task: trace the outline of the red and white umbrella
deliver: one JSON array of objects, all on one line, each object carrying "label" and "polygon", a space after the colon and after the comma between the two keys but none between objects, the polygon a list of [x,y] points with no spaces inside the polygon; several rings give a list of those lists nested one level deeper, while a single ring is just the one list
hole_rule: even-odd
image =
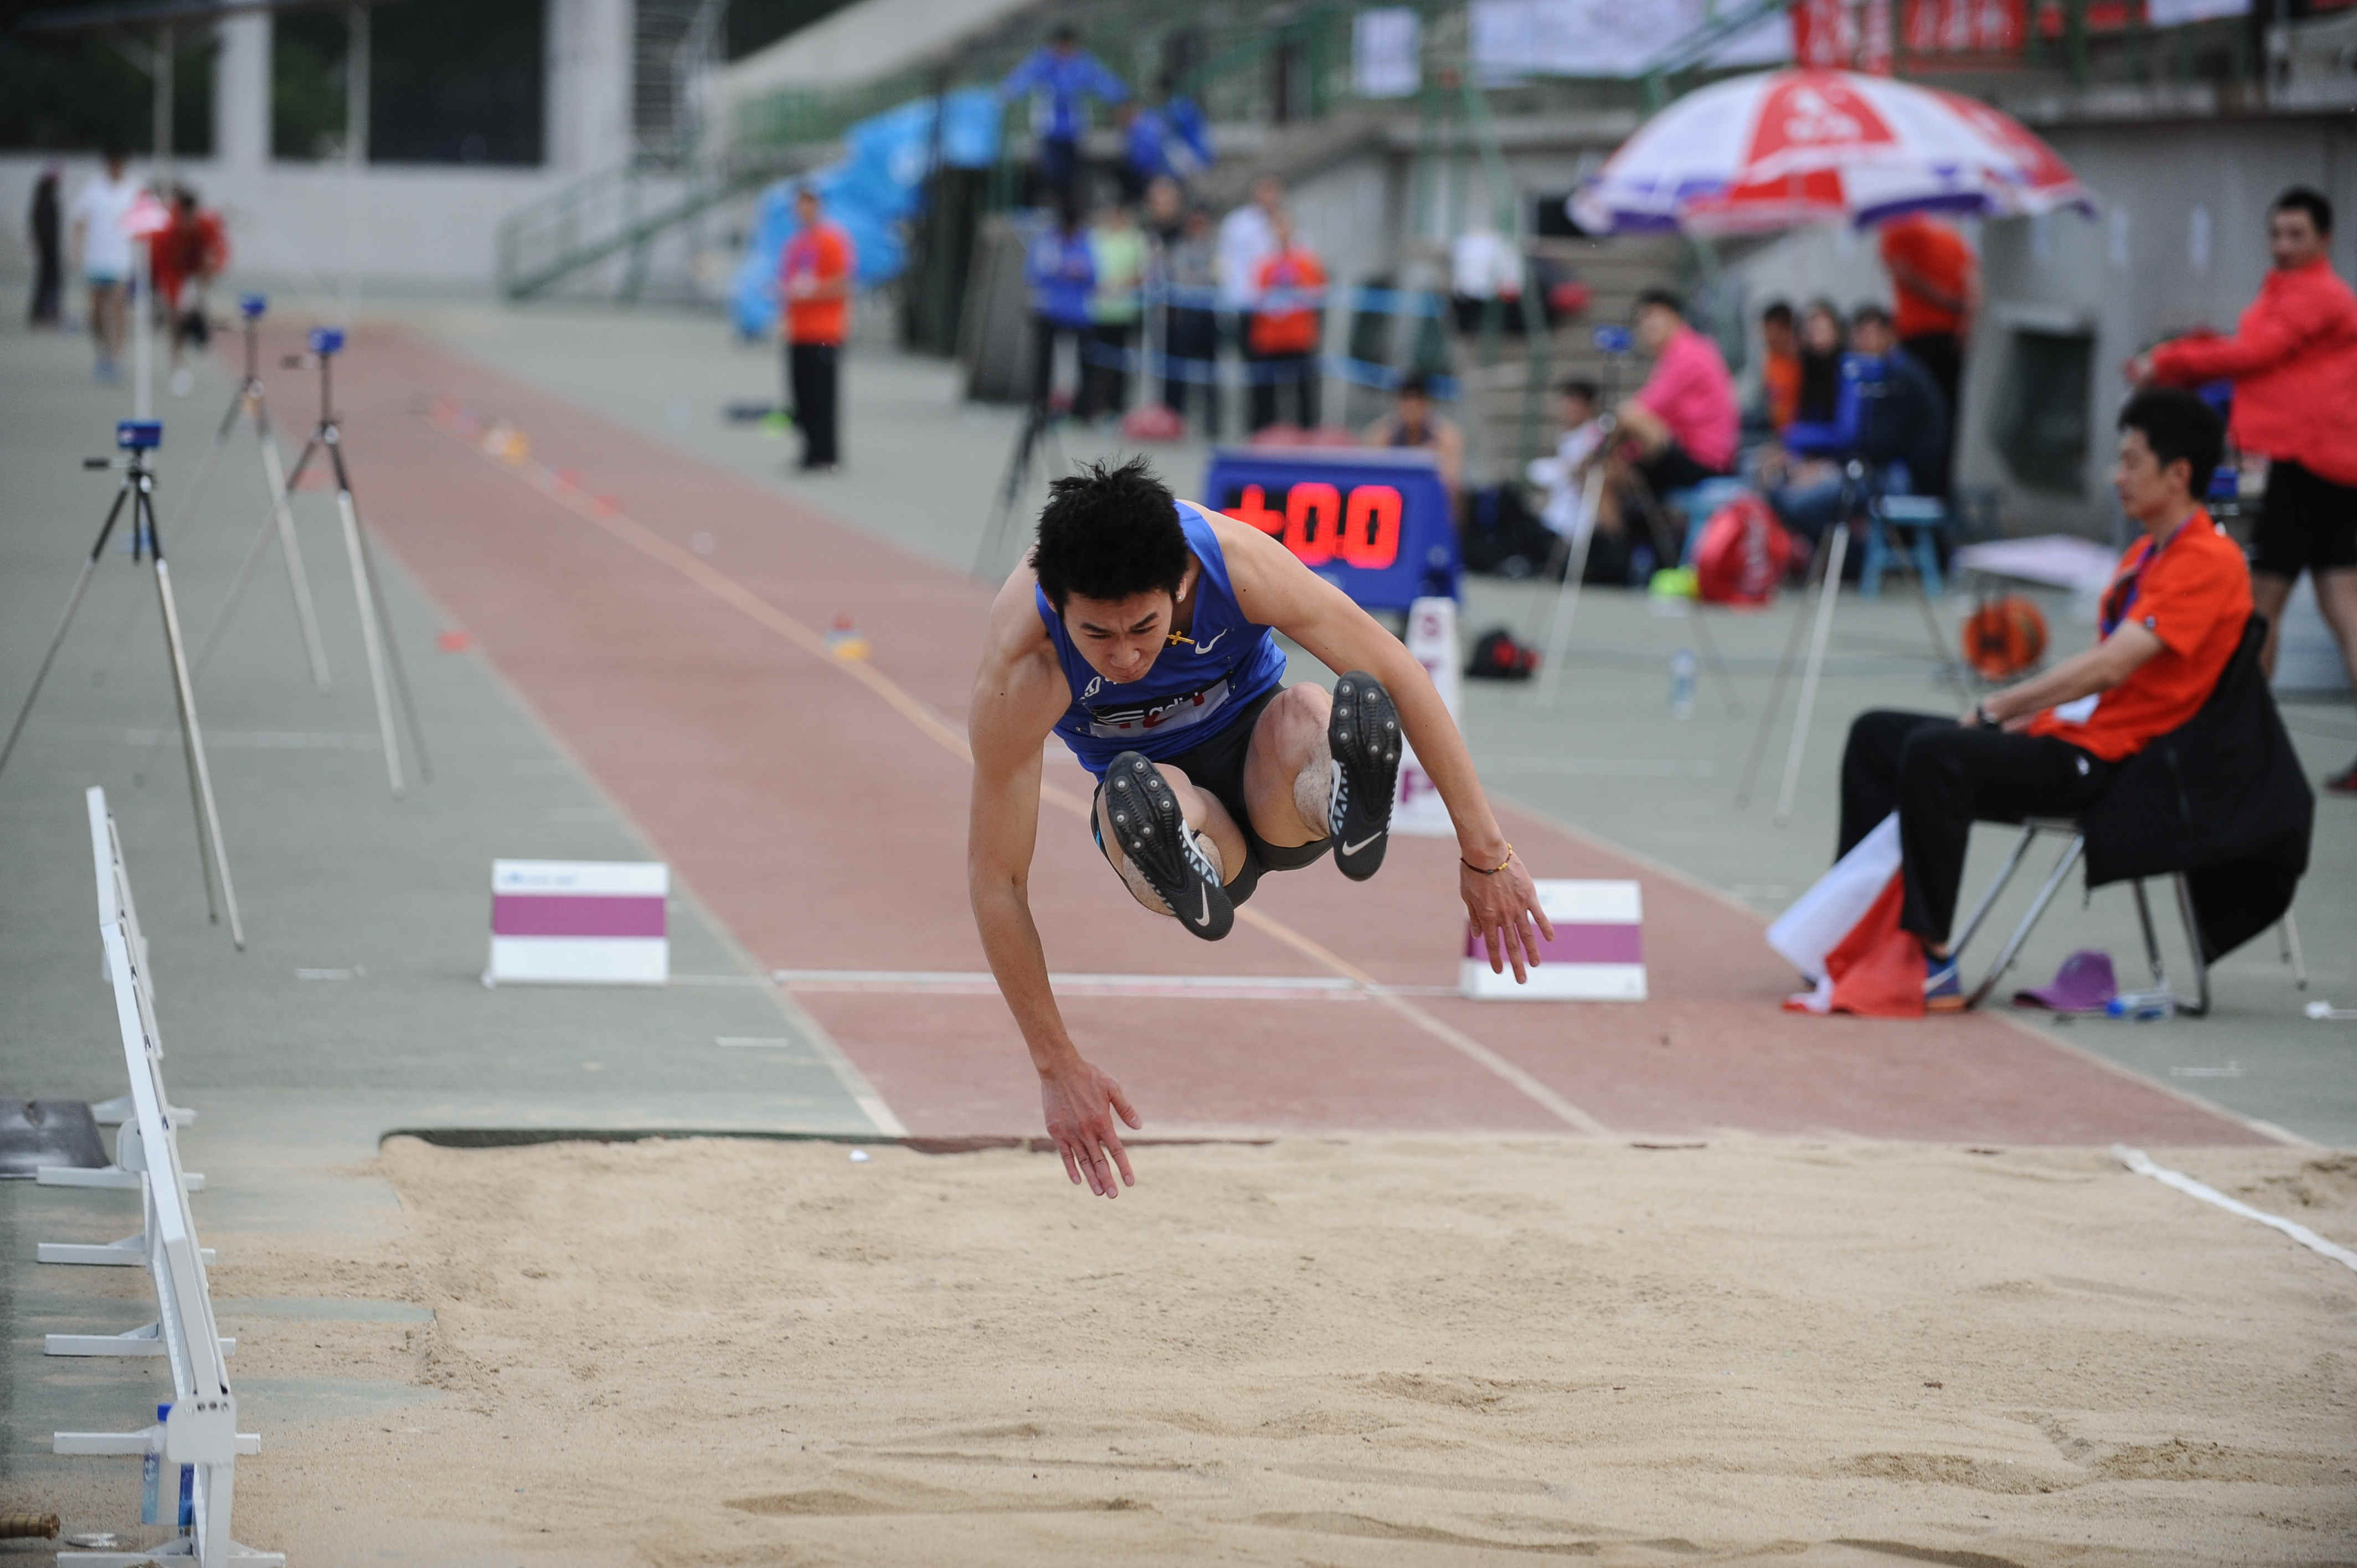
[{"label": "red and white umbrella", "polygon": [[1687,95],[1645,124],[1571,199],[1571,213],[1588,232],[1675,228],[1700,234],[1759,232],[1835,220],[1866,225],[1908,211],[1929,210],[2004,217],[2093,206],[2093,199],[2050,147],[2007,114],[1960,94],[1886,78],[1830,70],[1787,70],[1726,80]]}]

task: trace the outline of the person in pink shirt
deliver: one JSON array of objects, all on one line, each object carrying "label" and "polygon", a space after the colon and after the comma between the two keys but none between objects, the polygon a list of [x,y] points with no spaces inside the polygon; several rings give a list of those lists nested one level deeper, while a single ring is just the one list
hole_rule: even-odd
[{"label": "person in pink shirt", "polygon": [[1671,291],[1655,288],[1640,295],[1634,326],[1636,342],[1656,360],[1647,381],[1618,412],[1619,426],[1635,448],[1633,466],[1658,499],[1732,471],[1739,433],[1738,403],[1733,380],[1716,344],[1684,320],[1682,299]]}]

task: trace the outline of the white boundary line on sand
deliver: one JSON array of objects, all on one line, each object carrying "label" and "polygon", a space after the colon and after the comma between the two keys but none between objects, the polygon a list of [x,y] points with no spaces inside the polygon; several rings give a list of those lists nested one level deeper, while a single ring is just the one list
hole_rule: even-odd
[{"label": "white boundary line on sand", "polygon": [[[1373,998],[1358,982],[1340,975],[1286,976],[1073,972],[1049,976],[1060,996],[1208,1000],[1366,1002]],[[809,993],[887,993],[909,994],[996,995],[999,988],[990,972],[825,970],[778,970],[773,977],[780,986]],[[1456,986],[1410,985],[1385,987],[1397,994],[1452,996],[1459,993]]]},{"label": "white boundary line on sand", "polygon": [[2290,1220],[2252,1208],[2179,1172],[2156,1165],[2142,1151],[2115,1144],[2112,1154],[2130,1171],[2154,1179],[2201,1201],[2276,1230],[2299,1244],[2357,1272],[2357,1253],[2326,1240],[2307,1228]]}]

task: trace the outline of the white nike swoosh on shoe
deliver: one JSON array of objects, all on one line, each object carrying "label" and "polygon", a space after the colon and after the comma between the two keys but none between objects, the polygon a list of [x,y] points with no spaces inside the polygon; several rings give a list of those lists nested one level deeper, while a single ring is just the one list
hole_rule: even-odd
[{"label": "white nike swoosh on shoe", "polygon": [[1208,902],[1208,887],[1199,887],[1199,892],[1201,901],[1201,912],[1196,923],[1207,929],[1211,920]]},{"label": "white nike swoosh on shoe", "polygon": [[1340,854],[1346,856],[1354,855],[1383,837],[1385,832],[1379,832],[1356,843],[1346,843],[1341,847]]}]

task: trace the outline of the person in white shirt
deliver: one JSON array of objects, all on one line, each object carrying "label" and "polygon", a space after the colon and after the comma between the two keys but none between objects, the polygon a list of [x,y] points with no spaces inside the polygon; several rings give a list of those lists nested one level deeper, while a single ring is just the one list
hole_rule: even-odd
[{"label": "person in white shirt", "polygon": [[1283,205],[1284,187],[1277,178],[1265,175],[1254,181],[1253,200],[1230,211],[1219,225],[1215,249],[1220,309],[1231,317],[1233,339],[1244,364],[1246,406],[1257,383],[1252,379],[1258,367],[1251,344],[1251,320],[1260,297],[1259,279],[1262,263],[1278,251],[1275,216]]},{"label": "person in white shirt", "polygon": [[133,242],[125,223],[139,189],[127,174],[124,149],[111,143],[104,151],[105,173],[81,187],[70,209],[70,231],[81,271],[91,290],[91,321],[96,353],[96,376],[102,382],[114,381],[126,328],[128,288],[134,267]]},{"label": "person in white shirt", "polygon": [[1529,482],[1547,492],[1541,516],[1550,530],[1567,541],[1576,537],[1582,521],[1587,463],[1604,440],[1604,429],[1598,418],[1600,389],[1592,381],[1576,378],[1563,381],[1557,388],[1563,432],[1555,456],[1533,460],[1528,467]]}]

